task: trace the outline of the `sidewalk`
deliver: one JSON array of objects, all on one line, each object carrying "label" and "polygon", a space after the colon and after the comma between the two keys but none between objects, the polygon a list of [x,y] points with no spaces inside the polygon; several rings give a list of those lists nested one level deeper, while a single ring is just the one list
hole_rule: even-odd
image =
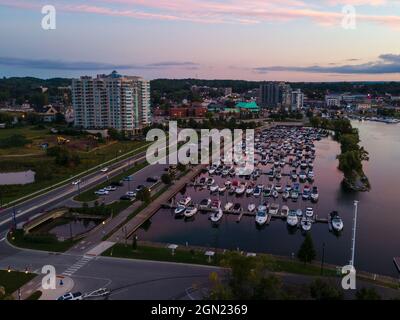
[{"label": "sidewalk", "polygon": [[170,186],[170,188],[154,201],[150,203],[147,207],[138,214],[109,238],[109,241],[114,242],[118,242],[122,239],[129,237],[146,221],[152,216],[160,209],[161,205],[167,202],[174,196],[187,184],[191,182],[191,180],[197,176],[206,165],[198,165],[187,174],[176,182]]}]

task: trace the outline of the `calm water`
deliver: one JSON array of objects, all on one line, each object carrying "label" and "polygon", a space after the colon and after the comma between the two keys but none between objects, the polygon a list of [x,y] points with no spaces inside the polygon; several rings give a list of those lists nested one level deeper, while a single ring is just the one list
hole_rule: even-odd
[{"label": "calm water", "polygon": [[[345,223],[345,228],[339,237],[329,232],[327,224],[314,224],[311,233],[319,258],[322,253],[322,244],[325,243],[325,256],[327,262],[342,265],[347,264],[350,258],[351,234],[354,206],[352,202],[356,199],[360,200],[359,207],[356,254],[356,268],[363,270],[396,276],[397,272],[392,261],[393,257],[400,255],[400,214],[398,200],[400,193],[398,186],[400,179],[400,126],[371,122],[354,122],[354,126],[359,128],[362,143],[370,154],[370,162],[364,167],[372,186],[371,192],[358,194],[344,193],[339,186],[343,176],[337,169],[336,155],[340,153],[340,147],[335,141],[328,139],[316,142],[317,156],[314,163],[315,183],[319,188],[320,198],[318,204],[312,204],[308,201],[286,202],[290,209],[310,207],[321,217],[326,217],[333,210],[338,210]],[[152,219],[146,230],[142,230],[138,233],[139,239],[161,242],[196,245],[244,250],[250,252],[264,252],[288,256],[297,252],[303,240],[302,230],[289,231],[284,221],[274,220],[269,225],[260,229],[255,225],[254,218],[244,216],[240,223],[236,223],[237,216],[224,215],[218,228],[212,227],[207,214],[198,213],[192,221],[176,220],[171,211],[162,209]],[[226,193],[221,199],[223,204],[228,201],[239,202],[247,208],[247,203],[259,204],[260,200],[253,197],[245,197],[237,198]],[[187,188],[186,192],[197,203],[202,199],[210,196],[209,191]],[[269,183],[267,176],[263,176],[257,181],[265,185]],[[224,180],[220,177],[213,177],[220,186]],[[281,183],[284,188],[289,177],[283,177]],[[282,205],[281,197],[275,201],[269,198],[269,202],[277,202]],[[271,165],[262,166],[263,171],[268,170]],[[288,167],[283,171],[288,172]]]}]

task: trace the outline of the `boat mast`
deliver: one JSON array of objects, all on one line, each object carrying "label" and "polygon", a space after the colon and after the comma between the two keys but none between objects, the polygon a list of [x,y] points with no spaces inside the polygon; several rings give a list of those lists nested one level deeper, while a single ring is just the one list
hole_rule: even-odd
[{"label": "boat mast", "polygon": [[354,204],[354,217],[352,233],[352,240],[351,255],[351,259],[349,264],[354,267],[355,253],[356,232],[357,226],[357,221],[358,205],[359,201],[355,199]]}]

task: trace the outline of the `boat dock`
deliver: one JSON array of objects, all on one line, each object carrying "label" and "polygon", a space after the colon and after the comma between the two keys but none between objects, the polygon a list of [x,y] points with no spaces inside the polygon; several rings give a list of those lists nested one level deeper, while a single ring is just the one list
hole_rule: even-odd
[{"label": "boat dock", "polygon": [[[236,222],[238,223],[242,220],[243,216],[254,217],[257,215],[256,211],[251,212],[244,210],[237,211],[229,210],[223,210],[224,215],[225,214],[236,215],[238,216]],[[266,225],[270,223],[272,218],[274,219],[278,219],[285,220],[287,216],[283,216],[279,214],[268,214],[268,219],[267,217]],[[314,223],[328,223],[328,218],[321,218],[317,215],[315,215],[313,219],[312,219]],[[199,211],[207,213],[215,212],[216,211],[210,208],[205,209],[205,208],[200,209],[198,205],[194,204],[194,205]],[[162,208],[167,209],[172,209],[170,210],[176,209],[176,205],[174,204],[168,203],[162,205]]]},{"label": "boat dock", "polygon": [[400,274],[400,257],[395,257],[394,256],[393,261],[396,267]]}]

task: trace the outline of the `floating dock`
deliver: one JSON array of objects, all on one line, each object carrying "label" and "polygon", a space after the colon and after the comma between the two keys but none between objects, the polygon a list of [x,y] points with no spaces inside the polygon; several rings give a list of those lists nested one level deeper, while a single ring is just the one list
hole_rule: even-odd
[{"label": "floating dock", "polygon": [[395,257],[394,256],[393,261],[396,267],[400,274],[400,257]]},{"label": "floating dock", "polygon": [[[251,212],[244,210],[238,211],[228,210],[230,211],[224,210],[223,209],[223,213],[226,214],[237,215],[238,217],[236,221],[238,223],[242,220],[243,216],[255,217],[257,213],[256,212],[256,211]],[[272,218],[277,219],[285,220],[286,218],[287,217],[279,214],[268,214],[268,218],[266,224],[269,224]],[[312,218],[313,223],[328,223],[328,219],[326,218],[321,218],[317,215],[315,215],[313,219]],[[175,209],[176,205],[168,203],[169,204],[164,204],[163,203],[162,208],[167,209]],[[216,211],[210,208],[205,209],[205,208],[200,209],[198,205],[194,205],[199,211],[206,212],[214,212]]]}]

